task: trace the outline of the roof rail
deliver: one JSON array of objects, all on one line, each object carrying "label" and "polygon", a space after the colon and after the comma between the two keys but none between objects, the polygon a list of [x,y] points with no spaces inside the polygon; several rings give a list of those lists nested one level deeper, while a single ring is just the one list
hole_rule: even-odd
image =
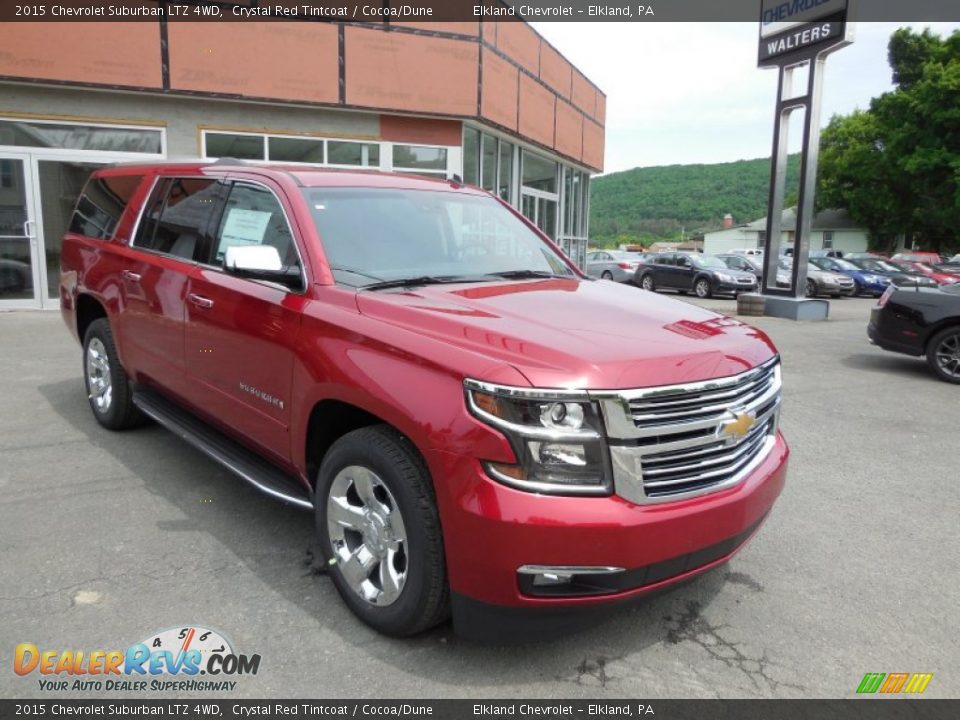
[{"label": "roof rail", "polygon": [[209,164],[216,165],[244,166],[250,164],[248,161],[236,158],[226,157],[221,157]]}]

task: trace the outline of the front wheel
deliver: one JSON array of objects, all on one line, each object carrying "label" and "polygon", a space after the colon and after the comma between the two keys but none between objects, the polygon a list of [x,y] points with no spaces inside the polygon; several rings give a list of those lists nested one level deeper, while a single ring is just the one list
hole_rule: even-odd
[{"label": "front wheel", "polygon": [[805,296],[808,298],[812,298],[816,297],[817,293],[817,287],[814,281],[807,279],[805,287]]},{"label": "front wheel", "polygon": [[83,364],[85,384],[91,409],[99,424],[111,430],[124,430],[142,424],[144,417],[132,401],[132,387],[126,372],[121,365],[116,351],[109,322],[105,317],[92,322],[85,333],[83,349],[84,360]]},{"label": "front wheel", "polygon": [[407,440],[388,427],[380,425],[355,430],[338,439],[324,457],[318,476],[315,499],[317,534],[329,564],[331,577],[342,599],[361,620],[381,632],[396,637],[414,635],[439,623],[448,615],[449,601],[442,536],[431,479],[423,460]]},{"label": "front wheel", "polygon": [[700,278],[695,284],[694,290],[698,298],[705,299],[711,297],[712,292],[710,282],[705,278]]},{"label": "front wheel", "polygon": [[939,378],[950,383],[960,384],[960,327],[951,327],[943,330],[935,335],[928,344],[927,360],[932,369]]},{"label": "front wheel", "polygon": [[641,277],[641,285],[642,289],[652,292],[655,291],[655,283],[652,275],[648,274]]}]

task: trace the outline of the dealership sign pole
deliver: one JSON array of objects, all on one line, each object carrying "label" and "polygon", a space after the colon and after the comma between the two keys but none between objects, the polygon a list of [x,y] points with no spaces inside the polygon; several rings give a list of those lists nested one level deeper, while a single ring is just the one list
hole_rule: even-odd
[{"label": "dealership sign pole", "polygon": [[[852,43],[852,24],[848,22],[849,0],[762,0],[758,63],[761,68],[777,68],[779,76],[773,143],[773,150],[764,255],[765,268],[763,293],[767,298],[767,313],[792,318],[816,319],[818,314],[825,318],[829,305],[824,302],[802,307],[807,278],[807,266],[816,182],[820,132],[819,127],[824,66],[827,55]],[[789,118],[795,111],[803,111],[804,119],[795,227],[782,228],[787,175]],[[793,258],[790,289],[778,288],[776,283],[782,231],[793,229]],[[802,68],[807,68],[806,87],[794,87],[795,77]]]}]

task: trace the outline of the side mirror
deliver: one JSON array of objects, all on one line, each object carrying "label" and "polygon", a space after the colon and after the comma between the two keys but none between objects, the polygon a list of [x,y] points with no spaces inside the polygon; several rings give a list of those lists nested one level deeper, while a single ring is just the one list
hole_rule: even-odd
[{"label": "side mirror", "polygon": [[246,278],[274,282],[293,288],[302,288],[302,280],[299,268],[295,267],[284,267],[278,249],[269,245],[239,245],[228,247],[225,252],[224,263],[224,269],[229,273]]}]

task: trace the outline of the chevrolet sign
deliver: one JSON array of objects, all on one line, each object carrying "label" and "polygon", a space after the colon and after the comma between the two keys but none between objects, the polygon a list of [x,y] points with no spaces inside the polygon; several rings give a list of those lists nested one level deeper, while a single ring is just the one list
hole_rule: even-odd
[{"label": "chevrolet sign", "polygon": [[767,38],[795,28],[801,25],[839,13],[843,13],[847,10],[848,0],[763,0],[762,4],[761,27],[761,38]]},{"label": "chevrolet sign", "polygon": [[851,42],[851,27],[847,20],[849,0],[762,0],[758,64],[764,66],[786,65],[806,60],[819,52],[840,47]]}]

